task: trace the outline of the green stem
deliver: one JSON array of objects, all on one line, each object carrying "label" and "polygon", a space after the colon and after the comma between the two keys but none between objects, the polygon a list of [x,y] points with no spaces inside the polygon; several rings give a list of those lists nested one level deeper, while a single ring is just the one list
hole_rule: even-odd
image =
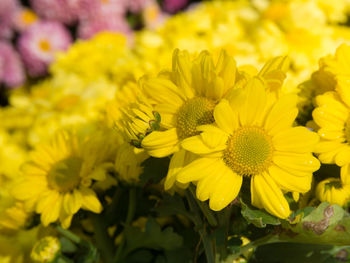
[{"label": "green stem", "polygon": [[204,229],[199,231],[201,237],[205,252],[207,260],[207,263],[215,263],[215,255],[213,247],[213,243],[211,239],[208,235],[205,229],[206,228],[202,228]]},{"label": "green stem", "polygon": [[238,258],[238,257],[247,252],[251,249],[253,249],[261,245],[273,243],[280,242],[279,237],[274,234],[270,234],[268,235],[263,237],[259,239],[255,240],[240,248],[240,251],[234,254],[230,257],[230,261],[231,259],[234,260]]},{"label": "green stem", "polygon": [[217,219],[216,218],[208,207],[206,203],[202,202],[196,198],[195,190],[192,184],[189,188],[191,193],[197,204],[206,218],[210,226],[215,227],[218,225]]},{"label": "green stem", "polygon": [[[136,188],[131,188],[129,191],[129,199],[128,210],[125,225],[130,225],[134,217],[136,209]],[[117,250],[113,258],[113,262],[118,262],[121,258],[125,244],[125,238],[123,235],[122,238]]]},{"label": "green stem", "polygon": [[194,223],[200,235],[200,237],[202,241],[208,263],[215,263],[215,256],[212,239],[211,239],[206,230],[206,227],[201,218],[200,214],[200,210],[199,210],[195,200],[197,199],[192,195],[191,191],[186,191],[186,197],[188,201],[190,208],[190,209],[194,214]]},{"label": "green stem", "polygon": [[64,229],[60,226],[58,226],[60,225],[56,226],[57,231],[64,236],[72,241],[77,244],[79,244],[83,241],[82,240],[81,238],[70,231],[66,229]]},{"label": "green stem", "polygon": [[102,257],[104,262],[107,263],[111,263],[112,261],[114,248],[113,244],[113,240],[111,238],[108,234],[107,230],[107,226],[105,222],[103,217],[100,215],[92,214],[91,217],[94,228],[95,237],[96,241],[96,245],[101,253],[101,257]]}]

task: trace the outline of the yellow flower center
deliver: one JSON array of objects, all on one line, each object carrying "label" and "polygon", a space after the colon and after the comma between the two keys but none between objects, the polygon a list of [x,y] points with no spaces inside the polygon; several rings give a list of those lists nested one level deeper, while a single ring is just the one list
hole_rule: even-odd
[{"label": "yellow flower center", "polygon": [[39,43],[39,47],[42,51],[46,52],[50,51],[51,47],[50,43],[45,39],[42,39]]},{"label": "yellow flower center", "polygon": [[72,190],[78,186],[80,182],[80,173],[82,164],[82,160],[77,157],[69,157],[62,160],[53,165],[51,169],[48,174],[48,183],[50,187],[60,192],[67,192]]},{"label": "yellow flower center", "polygon": [[196,129],[199,125],[210,124],[214,122],[213,111],[215,106],[214,102],[206,98],[202,97],[197,97],[189,100],[182,105],[177,114],[177,131],[179,138],[183,139],[189,137],[199,134],[199,133]]},{"label": "yellow flower center", "polygon": [[29,10],[24,10],[23,12],[22,10],[21,16],[22,20],[25,25],[29,25],[36,21],[37,19],[37,17],[35,13]]},{"label": "yellow flower center", "polygon": [[270,136],[266,134],[264,130],[258,127],[243,127],[236,131],[231,135],[227,141],[227,147],[223,154],[223,158],[225,163],[229,167],[235,172],[240,175],[253,175],[258,174],[266,170],[270,165],[272,161],[272,155],[273,151],[272,142]]}]

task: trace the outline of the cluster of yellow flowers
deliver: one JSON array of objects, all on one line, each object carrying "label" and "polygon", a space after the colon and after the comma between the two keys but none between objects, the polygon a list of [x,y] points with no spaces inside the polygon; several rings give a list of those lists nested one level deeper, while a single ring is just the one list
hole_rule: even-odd
[{"label": "cluster of yellow flowers", "polygon": [[[164,181],[164,189],[170,192],[185,188],[192,182],[196,187],[196,196],[201,201],[209,201],[210,209],[217,211],[223,209],[239,196],[244,181],[250,182],[250,197],[252,205],[282,219],[287,219],[292,212],[285,195],[289,192],[296,202],[299,196],[313,190],[318,200],[346,206],[350,198],[350,94],[347,87],[350,82],[350,46],[341,43],[350,41],[350,28],[345,26],[349,6],[348,1],[304,0],[290,1],[241,0],[204,2],[183,13],[170,18],[158,28],[135,33],[135,38],[129,42],[122,35],[104,32],[87,41],[78,41],[65,53],[58,54],[56,62],[51,65],[49,77],[12,92],[9,97],[9,106],[0,109],[0,262],[30,262],[26,257],[34,242],[45,236],[42,229],[55,222],[68,229],[74,216],[81,209],[100,214],[106,201],[97,196],[118,183],[137,184],[143,170],[142,163],[151,156],[157,158],[170,157],[169,169]],[[333,175],[314,186],[312,174],[320,168],[320,162],[341,167],[339,177]],[[40,214],[41,225],[39,229],[24,230],[34,219],[34,214]]]}]

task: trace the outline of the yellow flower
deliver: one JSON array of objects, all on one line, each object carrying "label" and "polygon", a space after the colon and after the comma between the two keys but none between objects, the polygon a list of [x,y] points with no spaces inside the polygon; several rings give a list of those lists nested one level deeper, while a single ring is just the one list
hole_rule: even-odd
[{"label": "yellow flower", "polygon": [[118,178],[122,181],[129,183],[135,183],[139,180],[139,176],[143,171],[143,167],[141,167],[141,163],[149,157],[147,153],[142,149],[136,148],[128,143],[123,143],[118,149],[116,156],[115,164],[115,168],[118,174]]},{"label": "yellow flower", "polygon": [[344,206],[350,199],[350,185],[343,185],[341,181],[337,178],[329,178],[322,181],[317,185],[316,190],[316,197],[322,202],[328,202],[332,204],[339,204],[337,205]]},{"label": "yellow flower", "polygon": [[60,242],[56,237],[51,236],[47,236],[37,241],[32,249],[31,254],[31,258],[34,262],[38,262],[45,263],[54,262],[55,258],[58,256],[61,247]]},{"label": "yellow flower", "polygon": [[178,173],[176,180],[182,183],[197,182],[197,196],[199,200],[204,201],[210,198],[209,205],[212,210],[221,210],[237,197],[241,187],[243,176],[251,178],[251,201],[254,206],[265,209],[270,213],[281,218],[287,218],[291,212],[283,192],[296,192],[303,193],[308,191],[311,187],[312,173],[318,169],[320,165],[318,160],[311,153],[318,140],[318,136],[304,127],[291,127],[297,115],[296,98],[292,95],[281,97],[276,101],[271,101],[262,82],[255,78],[249,81],[244,89],[237,90],[228,100],[224,99],[215,107],[213,116],[217,125],[204,125],[197,128],[202,134],[183,140],[181,145],[185,149],[201,156]]},{"label": "yellow flower", "polygon": [[347,204],[350,200],[350,164],[341,167],[340,178],[328,178],[322,181],[317,185],[316,190],[316,197],[322,202],[326,201],[332,204],[337,204],[343,206]]},{"label": "yellow flower", "polygon": [[129,82],[117,90],[115,98],[113,101],[109,102],[106,108],[106,113],[107,122],[110,123],[122,133],[127,141],[132,143],[135,147],[140,147],[142,139],[148,134],[154,130],[160,130],[160,125],[161,117],[146,100],[139,85],[134,82]]},{"label": "yellow flower", "polygon": [[318,158],[323,163],[335,163],[339,166],[342,166],[350,162],[350,147],[349,143],[350,139],[350,109],[348,105],[344,103],[338,93],[334,92],[327,92],[322,95],[317,96],[316,99],[317,106],[313,112],[312,115],[315,122],[319,127],[318,133],[322,139],[315,148],[315,152],[319,154]]},{"label": "yellow flower", "polygon": [[223,51],[216,66],[211,56],[206,52],[202,52],[195,60],[191,61],[189,53],[185,51],[174,50],[173,60],[172,73],[163,72],[156,78],[152,78],[145,80],[143,84],[144,90],[156,112],[160,113],[161,119],[160,125],[165,131],[154,131],[145,137],[142,141],[142,147],[145,148],[150,155],[156,157],[163,157],[174,154],[170,163],[168,175],[165,182],[165,189],[169,189],[173,186],[176,172],[180,168],[193,159],[193,155],[180,148],[181,141],[189,137],[199,134],[195,127],[200,125],[214,123],[213,110],[220,99],[225,96],[228,92],[235,85],[237,71],[235,61]]},{"label": "yellow flower", "polygon": [[96,213],[100,213],[103,208],[95,193],[91,188],[94,180],[99,181],[103,181],[106,177],[106,169],[113,166],[112,162],[117,146],[110,138],[109,134],[104,130],[100,132],[89,132],[84,129],[77,132],[63,130],[57,133],[49,143],[40,145],[37,148],[31,155],[31,162],[27,163],[23,168],[23,177],[13,189],[13,193],[17,199],[24,201],[27,209],[34,210],[41,215],[41,220],[44,226],[59,219],[63,227],[67,228],[70,224],[73,216],[81,208]]}]

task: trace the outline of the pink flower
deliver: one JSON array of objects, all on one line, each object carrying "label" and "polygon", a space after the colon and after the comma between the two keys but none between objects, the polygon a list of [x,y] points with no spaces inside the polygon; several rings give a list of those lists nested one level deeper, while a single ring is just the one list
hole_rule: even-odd
[{"label": "pink flower", "polygon": [[78,16],[78,12],[79,0],[30,0],[32,7],[39,16],[45,19],[52,20],[67,24],[71,24],[77,20]]},{"label": "pink flower", "polygon": [[25,80],[25,76],[23,66],[19,56],[15,50],[9,42],[4,41],[0,41],[0,83],[3,82],[7,86],[12,88],[23,84]]},{"label": "pink flower", "polygon": [[170,13],[174,13],[178,11],[186,6],[188,2],[188,0],[164,0],[163,5],[163,7],[165,11]]},{"label": "pink flower", "polygon": [[[97,17],[108,16],[112,17],[116,16],[121,17],[125,15],[127,11],[127,4],[129,0],[76,0],[78,5],[79,13],[78,15],[80,19],[85,20],[93,19]],[[133,1],[135,0],[130,0]]]},{"label": "pink flower", "polygon": [[96,33],[104,31],[110,31],[117,32],[130,36],[132,32],[126,20],[122,17],[114,16],[110,17],[106,16],[99,16],[101,17],[96,17],[84,20],[82,20],[78,28],[78,36],[83,39],[87,39],[90,38],[96,34]]},{"label": "pink flower", "polygon": [[19,8],[19,5],[17,0],[0,0],[0,38],[11,38],[13,33],[12,28],[14,17],[18,8]]},{"label": "pink flower", "polygon": [[131,1],[126,1],[127,6],[126,6],[131,12],[136,13],[140,12],[147,6],[152,2],[154,1],[150,0],[133,0]]},{"label": "pink flower", "polygon": [[14,20],[14,26],[16,29],[16,30],[21,32],[25,30],[34,23],[39,21],[39,19],[37,15],[31,9],[22,7],[17,10]]},{"label": "pink flower", "polygon": [[18,39],[18,48],[28,72],[32,77],[44,75],[47,71],[47,66],[54,60],[54,56],[57,51],[66,50],[70,46],[72,39],[68,30],[60,23],[51,21],[40,21],[29,27]]}]

